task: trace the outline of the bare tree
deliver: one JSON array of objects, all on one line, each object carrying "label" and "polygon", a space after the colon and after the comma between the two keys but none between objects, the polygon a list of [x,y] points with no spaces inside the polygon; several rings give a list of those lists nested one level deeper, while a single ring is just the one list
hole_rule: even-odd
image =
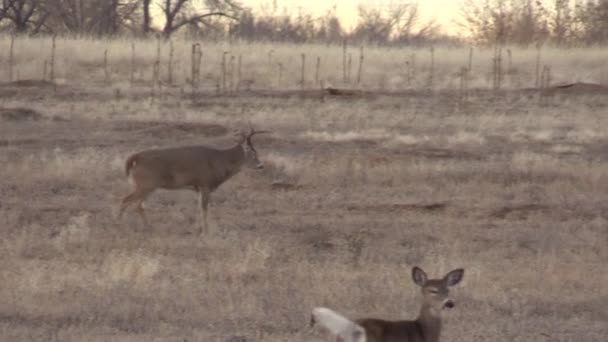
[{"label": "bare tree", "polygon": [[579,37],[582,38],[582,41],[588,44],[608,43],[608,0],[589,0],[586,2],[577,2],[575,6],[575,20],[578,25],[577,29]]},{"label": "bare tree", "polygon": [[547,13],[541,1],[534,0],[466,0],[461,7],[461,15],[464,20],[461,25],[470,32],[471,36],[480,43],[487,44],[497,43],[501,44],[510,43],[526,45],[546,39],[549,33],[547,18]]},{"label": "bare tree", "polygon": [[235,12],[241,9],[236,2],[228,0],[207,0],[202,3],[208,9],[201,14],[193,0],[162,0],[161,8],[165,22],[162,32],[167,38],[176,31],[186,25],[193,25],[204,24],[206,19],[213,17],[224,17],[236,20]]},{"label": "bare tree", "polygon": [[142,31],[144,35],[147,35],[150,31],[151,18],[150,13],[150,8],[151,0],[142,0],[143,18],[143,26]]},{"label": "bare tree", "polygon": [[24,33],[28,31],[35,33],[39,31],[48,17],[48,13],[44,11],[42,1],[32,0],[3,0],[0,10],[0,20],[4,19],[8,19],[14,27],[16,33]]},{"label": "bare tree", "polygon": [[421,25],[417,3],[395,3],[391,2],[388,6],[384,7],[365,5],[360,5],[358,9],[359,15],[359,22],[351,36],[356,40],[380,43],[388,43],[392,41],[407,41],[414,36],[429,35],[436,32],[438,27],[434,22],[429,22]]},{"label": "bare tree", "polygon": [[573,18],[572,11],[569,5],[570,0],[554,0],[552,17],[550,21],[551,31],[554,41],[558,45],[562,45],[568,42],[572,38],[574,29],[573,26]]},{"label": "bare tree", "polygon": [[84,33],[98,35],[110,35],[119,33],[122,26],[132,26],[137,9],[139,5],[137,0],[46,0],[45,5],[46,11],[52,15],[49,26],[52,31],[59,32],[65,31],[75,33]]}]

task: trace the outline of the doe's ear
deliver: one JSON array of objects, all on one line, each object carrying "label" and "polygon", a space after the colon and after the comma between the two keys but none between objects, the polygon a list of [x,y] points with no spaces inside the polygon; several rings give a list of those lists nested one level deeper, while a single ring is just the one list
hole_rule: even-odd
[{"label": "doe's ear", "polygon": [[450,272],[444,277],[444,281],[446,281],[448,287],[449,286],[453,286],[457,284],[462,280],[464,273],[464,269],[457,269]]},{"label": "doe's ear", "polygon": [[416,266],[412,268],[412,278],[414,282],[418,285],[422,287],[425,286],[426,283],[428,279],[426,273],[420,268]]}]

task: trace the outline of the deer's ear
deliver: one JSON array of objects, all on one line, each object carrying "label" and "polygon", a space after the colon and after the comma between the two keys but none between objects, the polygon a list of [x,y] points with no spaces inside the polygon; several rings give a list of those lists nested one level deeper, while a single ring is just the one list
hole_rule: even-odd
[{"label": "deer's ear", "polygon": [[444,277],[444,281],[446,281],[448,287],[449,286],[453,286],[457,284],[462,280],[464,273],[464,269],[457,269],[450,272]]},{"label": "deer's ear", "polygon": [[422,287],[425,286],[426,283],[428,279],[426,273],[420,268],[416,266],[412,268],[412,278],[414,282],[418,285]]}]

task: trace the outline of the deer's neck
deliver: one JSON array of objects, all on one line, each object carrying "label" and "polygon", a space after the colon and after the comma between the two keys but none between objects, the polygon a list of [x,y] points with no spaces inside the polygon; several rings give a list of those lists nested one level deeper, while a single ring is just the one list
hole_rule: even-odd
[{"label": "deer's neck", "polygon": [[428,305],[424,305],[421,309],[420,314],[416,321],[421,327],[424,335],[424,342],[438,342],[439,340],[442,324],[439,312],[435,309]]},{"label": "deer's neck", "polygon": [[244,163],[246,158],[246,150],[244,146],[240,144],[238,144],[230,149],[230,153],[228,155],[228,161],[232,166],[233,169],[237,172],[238,172]]}]

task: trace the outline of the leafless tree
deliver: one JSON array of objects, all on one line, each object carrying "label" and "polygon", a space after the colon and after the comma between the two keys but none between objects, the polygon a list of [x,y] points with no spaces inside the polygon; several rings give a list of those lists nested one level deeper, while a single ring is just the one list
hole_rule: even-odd
[{"label": "leafless tree", "polygon": [[43,2],[36,0],[2,0],[2,4],[0,10],[0,20],[5,19],[10,21],[16,33],[24,33],[26,32],[37,33],[45,22],[48,17],[48,13],[44,9]]},{"label": "leafless tree", "polygon": [[430,36],[437,33],[438,27],[434,22],[421,23],[417,4],[413,3],[390,3],[385,7],[366,5],[360,5],[358,9],[359,13],[359,22],[351,36],[356,40],[380,43],[387,43],[395,41],[405,42],[414,37]]},{"label": "leafless tree", "polygon": [[45,10],[52,15],[48,25],[50,31],[59,32],[83,33],[97,35],[107,35],[118,34],[122,27],[130,27],[135,20],[135,17],[138,6],[138,0],[45,0]]},{"label": "leafless tree", "polygon": [[[161,7],[165,22],[162,31],[166,38],[176,31],[187,25],[194,25],[205,24],[206,20],[212,17],[224,17],[236,20],[236,12],[242,8],[234,1],[228,0],[204,0],[199,6],[192,0],[162,0]],[[201,4],[208,10],[202,11],[198,10]]]},{"label": "leafless tree", "polygon": [[542,1],[534,0],[466,0],[461,7],[461,16],[463,20],[460,25],[467,30],[474,39],[483,44],[504,44],[508,43],[512,44],[527,45],[548,39],[550,34],[549,23],[549,13]]}]

